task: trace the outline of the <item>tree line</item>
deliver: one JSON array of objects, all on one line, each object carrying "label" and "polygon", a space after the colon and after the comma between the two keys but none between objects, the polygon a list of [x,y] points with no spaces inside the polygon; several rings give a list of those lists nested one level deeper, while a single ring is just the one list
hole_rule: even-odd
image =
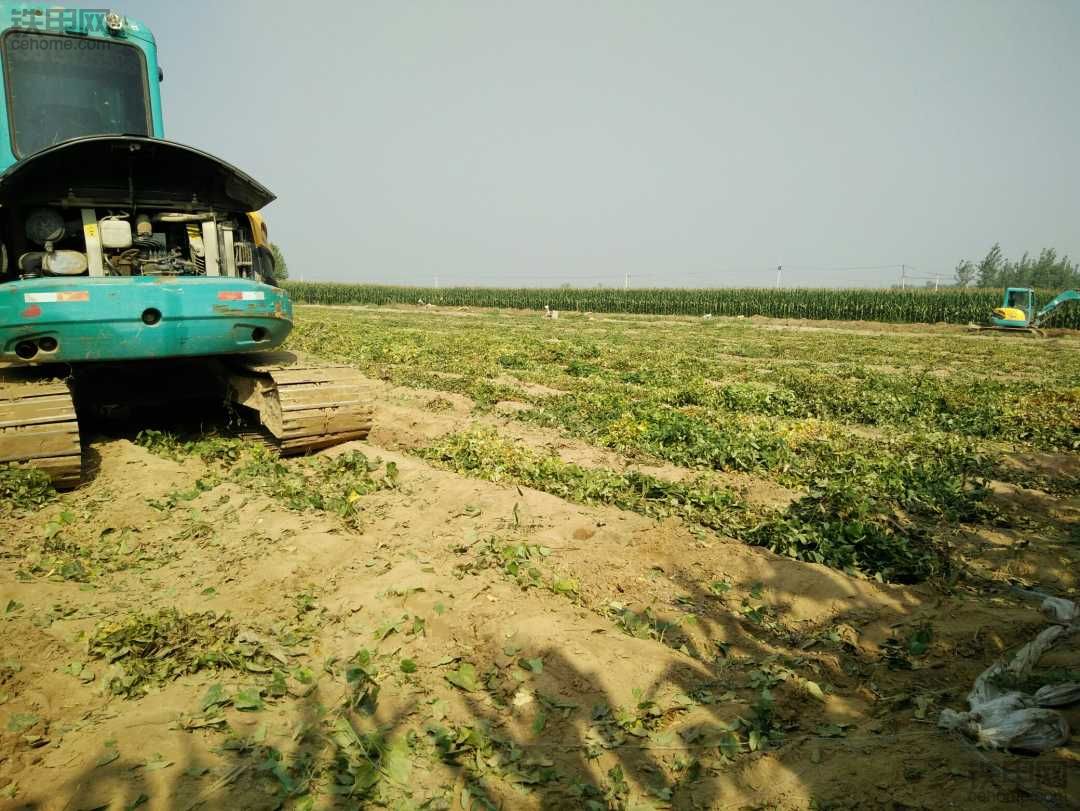
[{"label": "tree line", "polygon": [[982,288],[1027,287],[1047,289],[1065,289],[1080,288],[1080,265],[1070,260],[1068,255],[1059,257],[1053,248],[1043,249],[1036,258],[1025,252],[1019,260],[1011,260],[1005,257],[999,244],[995,243],[982,260],[974,262],[965,259],[958,264],[955,271],[955,284],[964,287],[973,285]]},{"label": "tree line", "polygon": [[270,242],[269,247],[274,257],[275,263],[275,278],[280,281],[290,278],[289,277],[286,261],[279,247],[276,243]]}]

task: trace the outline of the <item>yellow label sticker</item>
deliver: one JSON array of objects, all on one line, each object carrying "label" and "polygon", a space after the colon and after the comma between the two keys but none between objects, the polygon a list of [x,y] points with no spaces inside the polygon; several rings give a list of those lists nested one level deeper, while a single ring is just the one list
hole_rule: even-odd
[{"label": "yellow label sticker", "polygon": [[96,238],[97,233],[97,229],[96,224],[88,224],[84,226],[85,236],[91,238]]}]

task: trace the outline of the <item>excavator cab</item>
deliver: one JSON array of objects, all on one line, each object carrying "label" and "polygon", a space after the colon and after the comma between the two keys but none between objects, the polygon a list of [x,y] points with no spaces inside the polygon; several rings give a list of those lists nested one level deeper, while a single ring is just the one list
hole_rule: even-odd
[{"label": "excavator cab", "polygon": [[1002,306],[994,310],[991,320],[995,326],[1000,327],[1024,328],[1028,327],[1034,315],[1035,301],[1034,289],[1028,288],[1010,288],[1005,289]]}]

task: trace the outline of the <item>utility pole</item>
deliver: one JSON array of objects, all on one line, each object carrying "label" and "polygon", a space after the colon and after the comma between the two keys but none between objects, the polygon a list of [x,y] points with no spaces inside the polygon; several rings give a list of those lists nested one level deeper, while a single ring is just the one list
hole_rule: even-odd
[{"label": "utility pole", "polygon": [[624,289],[629,291],[630,287],[630,274],[628,271],[625,275],[625,280]]},{"label": "utility pole", "polygon": [[906,264],[901,264],[901,290],[906,289]]},{"label": "utility pole", "polygon": [[940,276],[940,272],[936,272],[935,279],[934,289],[937,290],[939,289]]},{"label": "utility pole", "polygon": [[776,271],[777,272],[776,279],[776,289],[780,289],[782,282],[782,264],[778,264]]}]

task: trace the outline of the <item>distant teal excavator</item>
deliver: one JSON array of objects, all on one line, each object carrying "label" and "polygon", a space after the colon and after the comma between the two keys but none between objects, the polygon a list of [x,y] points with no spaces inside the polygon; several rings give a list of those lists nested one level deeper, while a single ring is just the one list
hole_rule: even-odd
[{"label": "distant teal excavator", "polygon": [[1053,312],[1069,301],[1080,301],[1080,291],[1070,290],[1061,293],[1036,312],[1037,306],[1035,292],[1032,288],[1009,287],[1004,291],[1002,306],[993,310],[990,325],[971,325],[973,329],[1041,334],[1041,328]]}]

